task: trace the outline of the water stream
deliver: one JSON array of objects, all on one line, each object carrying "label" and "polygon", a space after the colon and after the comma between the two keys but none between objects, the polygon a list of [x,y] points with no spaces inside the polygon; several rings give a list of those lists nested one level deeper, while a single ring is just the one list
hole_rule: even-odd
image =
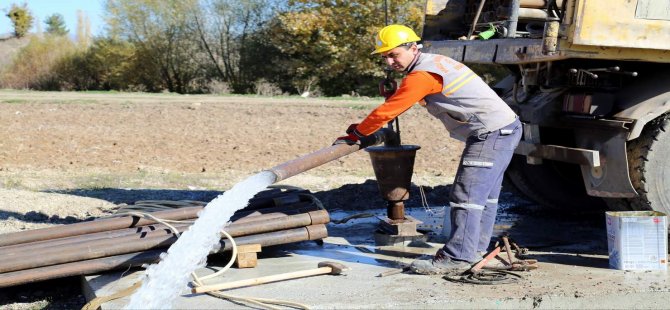
[{"label": "water stream", "polygon": [[161,261],[157,264],[151,265],[146,271],[146,276],[142,285],[138,291],[132,295],[126,309],[170,309],[174,300],[187,286],[192,272],[206,264],[207,254],[219,243],[221,230],[236,211],[245,207],[253,196],[275,182],[275,175],[268,171],[263,171],[244,180],[213,200],[199,213],[199,217],[195,222],[166,252],[161,255]]}]

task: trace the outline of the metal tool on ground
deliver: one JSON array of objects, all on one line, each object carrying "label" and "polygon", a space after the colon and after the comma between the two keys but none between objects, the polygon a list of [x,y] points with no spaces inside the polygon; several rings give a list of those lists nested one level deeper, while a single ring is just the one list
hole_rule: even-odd
[{"label": "metal tool on ground", "polygon": [[287,280],[307,277],[327,274],[334,275],[338,275],[347,270],[349,268],[342,264],[334,262],[325,261],[318,264],[318,268],[314,269],[293,272],[267,276],[251,279],[236,281],[214,285],[208,286],[199,286],[192,289],[192,293],[204,293],[214,291],[224,290],[249,286],[259,285],[274,282]]},{"label": "metal tool on ground", "polygon": [[[459,275],[445,275],[444,279],[454,282],[488,285],[513,283],[523,279],[523,276],[511,271],[529,271],[537,269],[537,260],[524,258],[526,253],[527,255],[528,250],[520,247],[505,234],[496,243],[494,249],[487,253],[484,258],[467,271]],[[498,260],[501,264],[491,263],[494,260]]]},{"label": "metal tool on ground", "polygon": [[[527,259],[523,256],[528,252],[528,250],[520,247],[506,235],[502,235],[496,244],[494,249],[487,253],[482,260],[473,266],[469,271],[473,273],[479,272],[483,269],[518,271],[530,271],[538,268],[536,259]],[[504,265],[500,266],[487,266],[494,259],[499,260]]]}]

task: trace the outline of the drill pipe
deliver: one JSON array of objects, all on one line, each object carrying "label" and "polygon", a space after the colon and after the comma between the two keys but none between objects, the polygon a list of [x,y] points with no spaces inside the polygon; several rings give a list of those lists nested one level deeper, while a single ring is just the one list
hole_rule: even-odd
[{"label": "drill pipe", "polygon": [[278,165],[268,170],[276,175],[275,183],[311,169],[329,162],[352,153],[368,146],[378,144],[382,142],[392,143],[397,140],[397,134],[388,128],[382,128],[373,134],[362,139],[361,144],[337,144],[323,148],[312,153],[304,155],[300,157]]},{"label": "drill pipe", "polygon": [[[64,277],[91,274],[114,269],[126,269],[130,267],[137,267],[143,264],[157,262],[161,253],[165,252],[165,249],[138,252],[80,261],[16,271],[0,274],[0,288]],[[263,247],[310,240],[315,240],[327,237],[327,231],[324,224],[310,226],[254,235],[240,237],[235,239],[236,245],[259,244]],[[222,240],[218,250],[211,253],[230,251],[232,246],[229,240]]]},{"label": "drill pipe", "polygon": [[[106,231],[68,237],[17,244],[0,247],[0,256],[9,253],[14,253],[31,250],[35,248],[44,248],[58,246],[63,246],[75,243],[80,243],[85,241],[115,238],[131,235],[139,236],[139,238],[145,238],[151,233],[157,231],[165,231],[166,234],[172,234],[165,225],[159,224],[150,225]],[[232,223],[238,224],[251,222],[261,220],[270,220],[287,216],[319,210],[317,206],[306,206],[293,209],[286,209],[272,208],[274,211],[279,210],[283,212],[264,213],[266,214],[247,213],[245,217],[240,217]],[[188,223],[177,223],[172,225],[180,231],[183,231],[192,224]],[[185,219],[187,220],[196,220],[195,219]]]},{"label": "drill pipe", "polygon": [[[96,220],[33,230],[0,234],[0,247],[9,245],[54,239],[125,228],[129,228],[147,225],[156,223],[156,221],[135,216],[126,216],[122,217],[106,218]],[[170,210],[151,212],[150,214],[158,218],[166,220],[181,220],[197,218],[197,213],[205,207],[196,205],[195,207],[186,207]],[[272,193],[262,193],[262,191],[260,196],[252,198],[249,202],[248,207],[252,209],[257,209],[261,206],[270,206],[275,205],[273,200],[269,199]],[[302,191],[288,191],[277,196],[281,197],[298,193]],[[278,207],[286,209],[284,205]],[[236,213],[231,220],[235,219]]]},{"label": "drill pipe", "polygon": [[[125,216],[71,224],[46,228],[24,231],[9,233],[0,235],[0,246],[2,246],[46,240],[99,232],[123,228],[129,228],[151,224],[155,224],[155,221],[137,217],[138,216]],[[186,207],[172,210],[160,211],[150,213],[154,216],[166,220],[181,220],[195,218],[197,214],[203,207]]]},{"label": "drill pipe", "polygon": [[[33,249],[29,252],[0,254],[0,273],[66,263],[115,255],[147,250],[160,247],[167,247],[178,240],[169,230],[159,230],[151,233],[146,237],[132,235],[118,238],[88,241],[61,247],[38,249]],[[232,224],[225,228],[232,237],[252,235],[265,232],[286,230],[286,229],[330,222],[327,211],[321,210],[308,213],[289,216],[280,219],[270,220],[261,220],[253,222],[238,224]]]},{"label": "drill pipe", "polygon": [[293,214],[304,213],[320,209],[311,202],[299,202],[294,204],[293,204],[261,209],[254,209],[250,210],[246,208],[236,212],[231,218],[230,221],[237,222],[249,220],[253,220],[253,217],[273,213]]}]

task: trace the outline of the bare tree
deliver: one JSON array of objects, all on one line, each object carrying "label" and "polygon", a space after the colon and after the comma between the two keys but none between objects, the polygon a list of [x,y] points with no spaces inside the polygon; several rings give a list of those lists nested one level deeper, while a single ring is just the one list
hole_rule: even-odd
[{"label": "bare tree", "polygon": [[[206,58],[216,74],[223,81],[229,83],[236,92],[246,92],[250,91],[257,76],[249,64],[248,58],[256,56],[258,51],[251,51],[256,45],[252,42],[258,32],[273,12],[273,5],[277,1],[259,0],[236,1],[232,0],[201,0],[197,9],[192,12],[194,31],[197,35],[200,46],[207,56]],[[254,62],[262,62],[264,59],[254,59]]]},{"label": "bare tree", "polygon": [[76,31],[77,41],[80,46],[84,47],[89,46],[91,41],[90,28],[90,20],[87,14],[81,10],[77,10],[77,27]]},{"label": "bare tree", "polygon": [[172,92],[185,93],[200,90],[197,79],[203,75],[199,61],[199,50],[192,31],[190,16],[197,8],[198,0],[167,0],[163,1],[155,0],[109,0],[105,3],[108,14],[107,22],[110,26],[110,34],[128,40],[137,46],[139,52],[143,53],[142,58],[150,62],[145,65],[155,67],[156,73],[161,79],[165,87]]}]

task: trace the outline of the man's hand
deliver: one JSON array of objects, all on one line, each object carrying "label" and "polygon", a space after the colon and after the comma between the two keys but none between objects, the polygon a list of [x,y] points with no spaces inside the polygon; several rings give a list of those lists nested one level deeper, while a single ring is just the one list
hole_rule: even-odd
[{"label": "man's hand", "polygon": [[355,124],[350,124],[348,128],[347,128],[345,132],[348,134],[352,134],[356,129],[359,124],[357,123],[353,123]]},{"label": "man's hand", "polygon": [[345,136],[338,137],[333,143],[333,145],[340,144],[345,144],[352,145],[356,144],[359,140],[358,136],[356,136],[356,135],[352,133]]},{"label": "man's hand", "polygon": [[338,137],[333,143],[333,145],[338,144],[346,144],[351,145],[359,143],[359,140],[364,137],[364,136],[357,131],[356,128],[358,124],[351,124],[346,130],[347,135],[346,136]]}]

